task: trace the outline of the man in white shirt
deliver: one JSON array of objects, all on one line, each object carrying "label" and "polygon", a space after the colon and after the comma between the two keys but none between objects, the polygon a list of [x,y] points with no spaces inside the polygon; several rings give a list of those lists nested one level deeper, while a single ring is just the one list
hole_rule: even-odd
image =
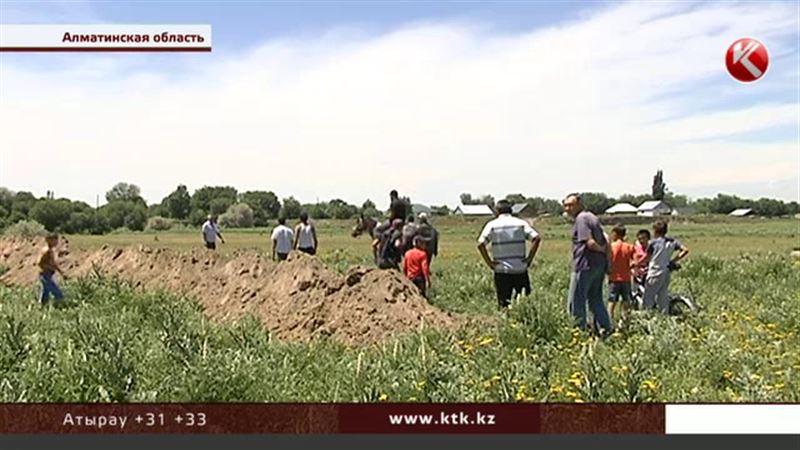
[{"label": "man in white shirt", "polygon": [[286,219],[282,217],[278,219],[279,225],[274,229],[271,236],[273,245],[272,246],[272,259],[275,260],[283,261],[287,259],[288,255],[292,248],[294,239],[294,233],[292,229],[285,225]]},{"label": "man in white shirt", "polygon": [[[478,239],[478,249],[488,267],[494,271],[494,281],[500,308],[509,306],[511,298],[516,295],[528,295],[531,290],[528,270],[537,252],[541,242],[541,237],[526,221],[512,216],[512,204],[505,200],[497,201],[496,209],[497,217],[486,224]],[[526,255],[526,241],[531,241],[530,249]],[[491,258],[487,249],[487,244],[491,245]]]},{"label": "man in white shirt", "polygon": [[212,215],[208,215],[207,221],[203,223],[202,228],[202,235],[207,249],[214,250],[216,249],[216,241],[218,236],[222,243],[225,243],[224,239],[221,234],[217,226],[216,221],[216,217]]}]

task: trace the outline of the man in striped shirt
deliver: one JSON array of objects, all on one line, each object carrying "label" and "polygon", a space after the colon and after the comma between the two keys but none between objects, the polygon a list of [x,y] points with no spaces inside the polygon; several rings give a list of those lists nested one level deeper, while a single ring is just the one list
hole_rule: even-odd
[{"label": "man in striped shirt", "polygon": [[[541,243],[541,237],[526,221],[512,216],[512,204],[505,200],[497,201],[496,210],[497,217],[486,224],[478,239],[478,248],[487,266],[494,271],[494,280],[499,306],[504,307],[509,306],[511,298],[516,295],[528,295],[531,291],[528,270]],[[526,253],[526,241],[531,241],[530,250]],[[491,257],[487,248],[487,244],[491,246]]]}]

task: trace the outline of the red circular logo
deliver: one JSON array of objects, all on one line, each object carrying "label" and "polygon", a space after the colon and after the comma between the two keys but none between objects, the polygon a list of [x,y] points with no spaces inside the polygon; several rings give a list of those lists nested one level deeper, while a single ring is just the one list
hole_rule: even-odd
[{"label": "red circular logo", "polygon": [[750,38],[742,38],[735,41],[728,49],[726,53],[726,64],[728,72],[738,81],[746,83],[753,82],[763,77],[767,70],[769,63],[769,56],[766,48],[760,41]]}]

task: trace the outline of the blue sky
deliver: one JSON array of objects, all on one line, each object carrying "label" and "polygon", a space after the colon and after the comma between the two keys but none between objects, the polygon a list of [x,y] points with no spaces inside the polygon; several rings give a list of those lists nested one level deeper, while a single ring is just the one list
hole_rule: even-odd
[{"label": "blue sky", "polygon": [[[751,197],[768,196],[797,200],[800,187],[800,63],[798,3],[786,2],[381,2],[0,2],[0,23],[211,23],[214,49],[211,54],[157,55],[133,54],[1,54],[0,63],[0,185],[41,194],[50,189],[67,196],[91,200],[117,180],[139,183],[148,201],[157,201],[181,182],[194,189],[205,184],[231,184],[243,189],[270,189],[285,197],[293,194],[306,201],[336,197],[359,203],[365,198],[381,199],[391,183],[420,202],[455,204],[460,192],[557,196],[573,190],[605,191],[613,195],[647,191],[654,170],[664,168],[668,187],[694,197],[721,191]],[[756,36],[768,46],[772,60],[767,76],[753,85],[736,84],[724,71],[724,51],[734,38]],[[37,159],[9,149],[26,148],[60,161],[67,176],[57,182],[20,176]],[[509,162],[500,176],[486,170],[485,157],[502,153]],[[187,158],[209,163],[176,175],[174,165]],[[418,170],[397,174],[396,165],[411,165],[420,158],[428,162]],[[45,136],[31,135],[49,117],[56,123]],[[92,129],[82,117],[102,126]],[[135,159],[147,156],[149,165]]]}]

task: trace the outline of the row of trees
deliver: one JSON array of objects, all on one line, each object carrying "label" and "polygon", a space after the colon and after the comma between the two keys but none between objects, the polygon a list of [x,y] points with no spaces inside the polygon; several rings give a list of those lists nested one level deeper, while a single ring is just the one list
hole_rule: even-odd
[{"label": "row of trees", "polygon": [[[304,210],[315,219],[351,219],[361,214],[377,218],[383,214],[373,201],[367,199],[360,207],[338,199],[323,202],[302,204],[293,197],[280,199],[271,191],[248,191],[239,193],[235,188],[228,186],[205,186],[191,193],[181,184],[158,204],[147,205],[138,186],[120,182],[106,193],[106,204],[99,208],[93,208],[85,202],[57,199],[51,194],[39,199],[29,192],[14,192],[0,187],[0,229],[23,220],[32,220],[40,223],[48,229],[69,233],[101,234],[122,228],[138,231],[147,228],[166,229],[178,224],[198,227],[210,213],[219,216],[222,225],[228,227],[267,226],[280,216],[295,220]],[[726,214],[738,208],[752,208],[756,214],[769,217],[796,214],[800,211],[797,203],[764,198],[757,200],[744,199],[736,196],[721,194],[713,198],[703,198],[691,201],[686,196],[676,195],[666,190],[660,177],[654,184],[654,189],[665,202],[673,207],[692,207],[698,213]],[[617,202],[626,202],[636,205],[653,198],[652,194],[625,195],[615,198],[602,193],[583,193],[585,206],[598,215]],[[560,201],[541,197],[527,197],[522,194],[512,194],[504,197],[514,203],[527,203],[526,215],[552,214],[557,216],[562,210]],[[463,204],[495,204],[495,198],[490,195],[476,196],[466,193],[459,198]],[[450,211],[447,206],[432,207],[434,214],[447,215]],[[403,199],[410,204],[410,198]]]},{"label": "row of trees", "polygon": [[84,202],[56,198],[49,192],[47,196],[39,198],[28,192],[14,192],[0,187],[0,228],[25,220],[31,220],[41,223],[47,229],[70,233],[103,234],[123,227],[137,232],[149,226],[156,229],[165,229],[177,224],[199,226],[209,214],[218,216],[223,225],[231,227],[266,226],[280,216],[296,220],[304,210],[314,218],[350,219],[362,214],[376,217],[382,214],[371,200],[367,200],[359,207],[339,199],[310,204],[302,204],[292,196],[281,200],[271,191],[250,191],[239,193],[235,188],[228,186],[209,186],[203,187],[190,194],[186,186],[180,185],[159,203],[148,205],[141,195],[139,186],[126,183],[118,183],[105,194],[106,204],[96,209]]}]

